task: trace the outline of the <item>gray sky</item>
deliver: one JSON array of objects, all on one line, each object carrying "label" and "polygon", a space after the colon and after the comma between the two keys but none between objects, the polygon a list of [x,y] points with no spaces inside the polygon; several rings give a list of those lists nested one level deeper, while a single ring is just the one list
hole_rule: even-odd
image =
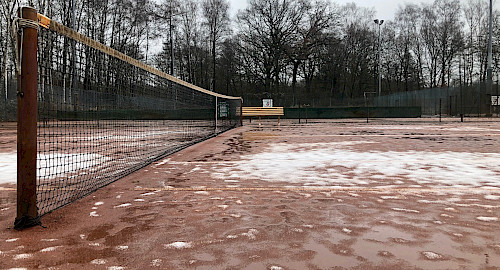
[{"label": "gray sky", "polygon": [[[350,3],[354,2],[359,6],[370,7],[374,7],[377,13],[377,17],[381,19],[388,20],[392,20],[396,11],[401,4],[406,2],[423,3],[431,3],[435,0],[422,0],[412,1],[390,0],[334,0],[332,1],[341,4]],[[231,15],[234,16],[239,9],[244,9],[247,5],[247,0],[229,0],[231,7]],[[499,5],[500,1],[494,0],[494,7],[499,10]],[[461,0],[462,4],[465,0]]]}]

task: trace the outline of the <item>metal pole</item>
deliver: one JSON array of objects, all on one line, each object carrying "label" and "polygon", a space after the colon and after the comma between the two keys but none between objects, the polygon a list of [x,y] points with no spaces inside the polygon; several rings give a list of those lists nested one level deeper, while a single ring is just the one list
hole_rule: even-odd
[{"label": "metal pole", "polygon": [[[18,103],[17,130],[17,216],[15,220],[15,229],[21,229],[38,225],[39,224],[38,217],[36,194],[37,136],[37,77],[38,73],[37,52],[37,29],[30,26],[22,28],[20,33],[18,33],[18,55],[23,55],[19,60],[21,63],[21,74],[18,74],[18,90],[17,99]],[[20,17],[27,20],[37,22],[37,12],[34,8],[26,7],[21,7],[18,12]]]},{"label": "metal pole", "polygon": [[170,63],[171,73],[172,76],[175,76],[174,65],[174,53],[173,34],[173,24],[172,26],[173,20],[172,1],[170,1],[169,13],[170,13],[169,19],[170,41],[171,59]]},{"label": "metal pole", "polygon": [[[72,71],[71,88],[69,92],[70,93],[70,97],[69,98],[70,102],[73,106],[73,110],[76,111],[77,109],[75,95],[76,89],[75,91],[76,85],[76,81],[75,83],[76,75],[76,40],[72,39]],[[76,31],[75,27],[76,15],[75,0],[72,0],[72,29]]]},{"label": "metal pole", "polygon": [[492,93],[492,0],[490,0],[489,13],[489,35],[488,52],[487,65],[488,63],[487,72],[487,95],[489,94],[490,97],[488,101],[487,99],[487,104],[489,104],[489,109],[488,114],[491,115],[492,111],[491,99]]},{"label": "metal pole", "polygon": [[218,117],[218,99],[216,95],[215,100],[215,133],[217,133]]},{"label": "metal pole", "polygon": [[381,95],[381,28],[382,20],[380,24],[378,24],[379,32],[378,38],[379,44],[378,52],[379,68],[378,67],[379,75],[379,81],[378,79],[379,86],[378,93],[380,97]]}]

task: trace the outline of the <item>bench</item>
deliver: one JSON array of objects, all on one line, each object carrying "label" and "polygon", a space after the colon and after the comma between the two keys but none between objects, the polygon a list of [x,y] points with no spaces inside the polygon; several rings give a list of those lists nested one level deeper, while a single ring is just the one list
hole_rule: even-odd
[{"label": "bench", "polygon": [[[259,118],[259,127],[261,124],[261,117],[264,116],[278,116],[278,125],[280,125],[280,117],[284,115],[284,111],[283,107],[242,107],[242,116],[245,117],[249,117],[258,116]],[[251,117],[250,120],[251,122]]]}]

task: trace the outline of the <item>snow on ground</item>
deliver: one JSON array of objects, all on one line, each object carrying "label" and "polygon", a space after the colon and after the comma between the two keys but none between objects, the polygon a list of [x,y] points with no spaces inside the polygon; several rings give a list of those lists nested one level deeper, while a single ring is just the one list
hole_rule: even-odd
[{"label": "snow on ground", "polygon": [[191,242],[186,242],[178,241],[169,244],[165,244],[164,247],[164,248],[171,249],[184,249],[193,247]]},{"label": "snow on ground", "polygon": [[[110,158],[101,155],[85,153],[64,154],[60,153],[52,153],[48,155],[40,154],[37,158],[37,165],[38,169],[37,174],[38,178],[50,179],[56,176],[63,176],[72,175],[79,171],[83,172],[89,168],[99,167],[99,164],[105,165]],[[0,184],[15,183],[17,176],[17,153],[0,153]]]},{"label": "snow on ground", "polygon": [[438,152],[417,151],[395,152],[368,151],[364,152],[354,150],[349,146],[366,144],[370,142],[358,141],[359,142],[312,143],[292,144],[280,143],[272,144],[265,152],[241,156],[243,162],[228,164],[231,168],[219,166],[215,166],[213,177],[229,178],[229,172],[239,171],[239,177],[246,179],[259,179],[272,182],[284,181],[304,185],[330,185],[335,184],[366,185],[371,182],[386,179],[405,179],[422,184],[432,184],[436,187],[472,187],[486,185],[500,187],[500,175],[492,169],[500,167],[500,153]]},{"label": "snow on ground", "polygon": [[0,153],[0,184],[10,183],[14,183],[16,182],[17,172],[16,168],[17,164],[17,154],[15,153]]}]

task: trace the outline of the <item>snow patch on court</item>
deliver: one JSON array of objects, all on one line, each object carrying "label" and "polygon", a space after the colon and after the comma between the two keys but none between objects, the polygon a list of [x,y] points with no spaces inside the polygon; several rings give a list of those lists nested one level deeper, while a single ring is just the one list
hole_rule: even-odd
[{"label": "snow patch on court", "polygon": [[33,257],[33,255],[31,254],[18,254],[13,257],[14,260],[27,259]]},{"label": "snow patch on court", "polygon": [[95,259],[90,262],[92,264],[101,265],[106,264],[107,261],[104,259]]},{"label": "snow patch on court", "polygon": [[165,244],[164,247],[164,248],[169,249],[184,249],[193,247],[191,242],[187,242],[177,241],[179,242],[174,242],[169,244]]},{"label": "snow patch on court", "polygon": [[15,183],[17,178],[17,154],[15,153],[0,153],[0,184],[11,183]]},{"label": "snow patch on court", "polygon": [[[107,162],[110,158],[101,155],[86,153],[62,154],[64,153],[51,153],[49,154],[39,154],[37,158],[37,177],[43,179],[52,179],[56,177],[61,177],[74,175],[80,170],[82,175],[87,173],[88,168],[97,168],[107,166]],[[0,184],[11,183],[15,183],[17,175],[17,153],[0,153]],[[71,163],[71,166],[66,165]]]},{"label": "snow patch on court", "polygon": [[125,268],[121,266],[111,266],[106,269],[108,270],[124,270]]},{"label": "snow patch on court", "polygon": [[243,236],[244,236],[248,237],[250,240],[254,240],[256,239],[256,235],[260,232],[258,230],[251,228],[253,229],[249,229],[249,231],[245,233],[240,234]]},{"label": "snow patch on court", "polygon": [[46,242],[54,242],[58,240],[59,239],[42,239],[39,241]]},{"label": "snow patch on court", "polygon": [[498,221],[498,217],[483,217],[479,216],[481,217],[477,217],[478,220],[488,222]]},{"label": "snow patch on court", "polygon": [[415,213],[421,213],[417,210],[410,209],[398,208],[391,208],[392,210],[400,212]]},{"label": "snow patch on court", "polygon": [[442,255],[438,254],[434,252],[428,251],[424,251],[426,252],[422,252],[422,254],[426,259],[431,260],[438,260],[443,258]]},{"label": "snow patch on court", "polygon": [[54,246],[52,247],[48,247],[40,250],[40,252],[48,252],[55,251],[57,249],[63,247],[61,246]]},{"label": "snow patch on court", "polygon": [[351,149],[351,145],[361,145],[369,143],[364,141],[357,142],[288,144],[280,143],[271,145],[266,152],[242,156],[242,162],[233,163],[232,167],[214,167],[213,177],[228,178],[232,171],[236,170],[241,171],[240,177],[246,179],[258,179],[273,182],[281,181],[305,185],[330,185],[334,184],[353,185],[366,185],[373,181],[379,181],[381,177],[373,178],[373,176],[383,176],[381,179],[405,179],[422,184],[432,184],[436,187],[475,187],[479,186],[500,187],[500,175],[494,170],[500,166],[500,153],[437,152],[415,151],[398,152],[390,151],[386,152],[376,151],[370,151],[362,152]]},{"label": "snow patch on court", "polygon": [[116,208],[122,208],[127,207],[133,205],[130,203],[126,203],[119,205],[113,207]]}]

